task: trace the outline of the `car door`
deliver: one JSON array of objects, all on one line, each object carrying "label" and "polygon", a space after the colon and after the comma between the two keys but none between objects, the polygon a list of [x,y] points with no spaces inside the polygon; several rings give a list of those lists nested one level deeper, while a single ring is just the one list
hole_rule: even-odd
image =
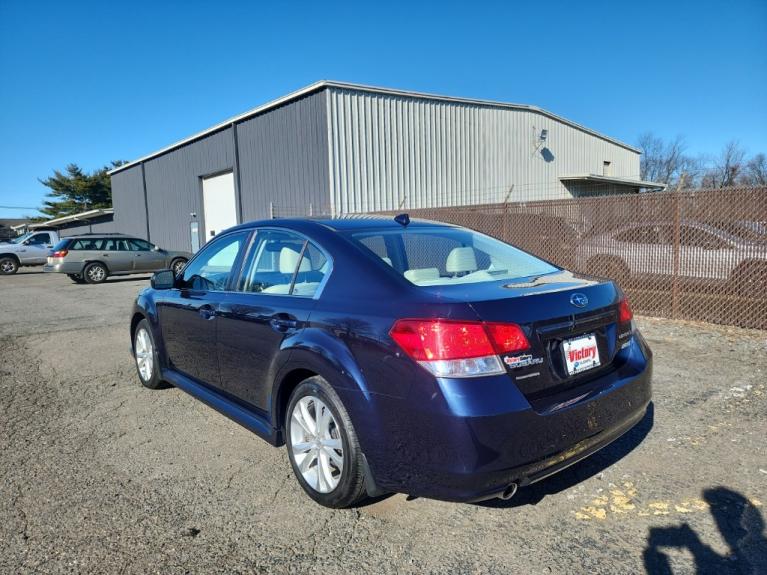
[{"label": "car door", "polygon": [[240,259],[251,231],[240,231],[220,236],[206,245],[186,267],[176,289],[157,291],[156,297],[159,319],[169,365],[173,369],[200,382],[215,387],[219,386],[218,356],[216,350],[216,343],[220,306],[230,288],[230,282],[237,274]]},{"label": "car door", "polygon": [[39,232],[29,237],[24,243],[24,247],[19,250],[22,255],[21,259],[24,263],[33,264],[44,264],[47,260],[48,253],[52,247],[52,241],[50,232]]},{"label": "car door", "polygon": [[154,272],[165,268],[165,254],[156,249],[154,245],[144,240],[132,238],[127,240],[133,255],[133,270],[139,272]]},{"label": "car door", "polygon": [[268,413],[272,386],[277,371],[283,363],[273,361],[279,353],[283,342],[303,329],[329,272],[330,262],[325,252],[299,234],[287,230],[261,229],[254,237],[243,266],[243,272],[235,292],[228,293],[221,302],[217,343],[222,389],[241,401]]},{"label": "car door", "polygon": [[115,273],[129,273],[133,271],[134,259],[134,254],[129,245],[127,240],[119,238],[113,238],[107,242],[110,272]]}]

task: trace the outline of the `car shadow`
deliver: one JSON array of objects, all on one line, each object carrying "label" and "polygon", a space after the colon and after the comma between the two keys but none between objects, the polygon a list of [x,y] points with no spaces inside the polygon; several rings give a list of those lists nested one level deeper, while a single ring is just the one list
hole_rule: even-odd
[{"label": "car shadow", "polygon": [[729,549],[725,554],[718,554],[711,546],[707,545],[689,524],[685,523],[670,527],[654,527],[649,530],[646,547],[643,557],[646,572],[651,575],[673,575],[670,559],[663,549],[673,548],[687,551],[693,557],[696,574],[746,574],[767,573],[767,538],[765,538],[765,520],[757,508],[745,497],[739,493],[726,487],[720,486],[704,490],[703,497],[708,506],[722,539]]},{"label": "car shadow", "polygon": [[122,277],[115,277],[107,279],[103,284],[108,284],[124,282],[137,281],[144,281],[149,280],[152,276],[126,276]]},{"label": "car shadow", "polygon": [[566,469],[542,481],[519,489],[516,495],[508,500],[495,499],[477,502],[473,505],[495,508],[513,508],[528,505],[535,505],[549,495],[554,495],[571,488],[587,479],[600,473],[633,451],[648,435],[654,424],[654,405],[651,401],[642,420],[630,430],[618,439],[598,452]]}]

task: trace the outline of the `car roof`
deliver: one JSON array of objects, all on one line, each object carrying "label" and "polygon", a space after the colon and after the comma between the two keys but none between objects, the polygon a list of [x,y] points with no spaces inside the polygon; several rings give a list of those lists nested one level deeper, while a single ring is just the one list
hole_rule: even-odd
[{"label": "car roof", "polygon": [[[350,215],[334,218],[325,218],[321,217],[311,218],[282,218],[249,222],[231,229],[247,229],[262,226],[271,226],[304,228],[315,226],[321,226],[336,232],[390,229],[402,229],[402,225],[395,221],[393,216],[371,215]],[[407,229],[414,228],[443,227],[457,227],[452,224],[421,219],[411,219]]]},{"label": "car roof", "polygon": [[132,236],[120,233],[88,233],[86,234],[81,234],[63,237],[62,239],[90,239],[109,238],[132,239],[141,239],[134,236]]}]

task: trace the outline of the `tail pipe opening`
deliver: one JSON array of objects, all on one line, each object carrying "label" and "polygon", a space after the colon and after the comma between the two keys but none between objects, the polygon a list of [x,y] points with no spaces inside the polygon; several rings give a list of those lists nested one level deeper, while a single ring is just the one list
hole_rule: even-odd
[{"label": "tail pipe opening", "polygon": [[503,500],[508,500],[512,498],[516,494],[518,487],[517,483],[511,483],[498,497]]}]

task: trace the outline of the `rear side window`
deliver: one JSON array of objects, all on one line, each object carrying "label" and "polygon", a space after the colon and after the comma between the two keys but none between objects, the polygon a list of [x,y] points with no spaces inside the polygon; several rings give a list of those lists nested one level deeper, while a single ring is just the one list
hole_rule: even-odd
[{"label": "rear side window", "polygon": [[480,233],[465,229],[432,227],[353,233],[350,237],[365,249],[371,252],[413,284],[420,286],[435,286],[507,280],[556,272],[559,268],[515,247]]},{"label": "rear side window", "polygon": [[243,267],[244,271],[240,282],[239,289],[247,292],[277,295],[296,295],[310,297],[315,295],[324,277],[329,271],[329,263],[325,255],[318,247],[299,235],[284,230],[260,230],[250,249]]}]

